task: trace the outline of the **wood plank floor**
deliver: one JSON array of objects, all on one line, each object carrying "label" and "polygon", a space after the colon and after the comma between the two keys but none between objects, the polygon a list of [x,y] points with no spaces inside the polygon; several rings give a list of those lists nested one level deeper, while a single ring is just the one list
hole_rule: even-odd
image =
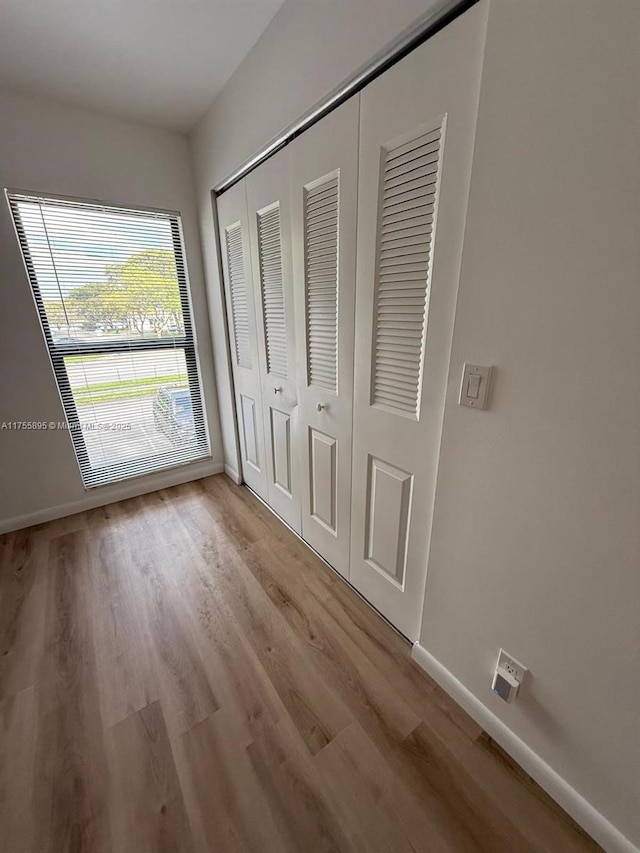
[{"label": "wood plank floor", "polygon": [[249,493],[220,475],[0,537],[0,847],[7,853],[267,853],[321,851],[376,853],[440,853],[544,851],[563,853],[600,850],[411,660],[409,646]]}]

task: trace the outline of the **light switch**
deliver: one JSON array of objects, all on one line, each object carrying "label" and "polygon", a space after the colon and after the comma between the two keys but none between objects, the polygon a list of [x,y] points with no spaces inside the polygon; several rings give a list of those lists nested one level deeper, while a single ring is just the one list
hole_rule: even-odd
[{"label": "light switch", "polygon": [[467,388],[467,398],[478,400],[479,396],[481,381],[481,376],[478,374],[473,374],[468,377]]},{"label": "light switch", "polygon": [[460,392],[459,404],[461,405],[479,409],[486,409],[488,402],[488,395],[492,373],[492,367],[465,363],[464,367]]}]

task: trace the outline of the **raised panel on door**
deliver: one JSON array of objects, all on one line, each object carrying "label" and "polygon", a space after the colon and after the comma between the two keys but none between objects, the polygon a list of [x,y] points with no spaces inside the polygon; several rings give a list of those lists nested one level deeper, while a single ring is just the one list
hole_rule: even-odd
[{"label": "raised panel on door", "polygon": [[217,213],[224,280],[238,431],[243,480],[264,499],[268,500],[267,473],[267,458],[265,450],[261,383],[253,285],[253,279],[245,182],[241,181],[217,199]]},{"label": "raised panel on door", "polygon": [[310,496],[310,515],[313,520],[324,527],[330,534],[335,535],[337,531],[337,484],[338,480],[337,461],[337,440],[333,437],[309,426],[308,464],[310,472],[309,476]]},{"label": "raised panel on door", "polygon": [[482,0],[361,92],[355,375],[353,452],[351,583],[411,641],[418,638],[424,597],[437,468],[463,241],[488,5]]},{"label": "raised panel on door", "polygon": [[327,116],[291,144],[291,189],[292,235],[297,349],[299,416],[301,427],[296,436],[300,470],[303,537],[335,568],[348,578],[350,550],[351,458],[352,428],[356,220],[359,95]]},{"label": "raised panel on door", "polygon": [[260,471],[261,458],[265,455],[260,453],[258,440],[259,432],[257,421],[257,409],[255,399],[246,394],[239,394],[240,404],[240,424],[246,464],[250,466],[255,470]]},{"label": "raised panel on door", "polygon": [[259,167],[246,178],[254,285],[253,292],[257,326],[258,356],[262,397],[262,418],[266,456],[268,504],[297,532],[301,532],[300,501],[296,439],[299,426],[296,378],[295,325],[294,319],[289,196],[289,150],[284,149]]},{"label": "raised panel on door", "polygon": [[399,469],[369,455],[368,461],[366,523],[365,536],[365,560],[401,589],[405,581],[409,524],[413,475]]},{"label": "raised panel on door", "polygon": [[291,419],[289,414],[271,406],[270,411],[271,454],[273,461],[273,481],[275,486],[290,497],[292,492],[291,430]]}]

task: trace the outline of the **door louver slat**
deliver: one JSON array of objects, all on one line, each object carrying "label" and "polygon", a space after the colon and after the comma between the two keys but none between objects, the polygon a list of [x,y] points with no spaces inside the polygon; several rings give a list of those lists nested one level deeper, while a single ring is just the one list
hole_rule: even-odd
[{"label": "door louver slat", "polygon": [[335,175],[309,189],[305,189],[304,223],[305,235],[305,271],[308,383],[332,391],[337,392],[338,276],[338,232],[339,178]]},{"label": "door louver slat", "polygon": [[376,293],[372,374],[372,404],[382,405],[400,414],[418,417],[426,327],[427,298],[430,279],[436,200],[442,157],[442,130],[439,126],[385,152],[380,188],[380,212],[377,245]]},{"label": "door louver slat", "polygon": [[248,300],[245,275],[241,224],[237,223],[226,229],[226,246],[229,276],[229,283],[235,343],[236,362],[238,366],[250,369],[252,367],[251,338],[248,308]]},{"label": "door louver slat", "polygon": [[263,314],[265,332],[267,371],[287,379],[287,339],[282,267],[282,255],[279,204],[262,213],[258,214],[258,242]]},{"label": "door louver slat", "polygon": [[386,162],[389,166],[395,166],[400,161],[412,156],[418,156],[414,152],[429,150],[429,147],[435,145],[439,146],[441,135],[441,126],[433,130],[415,137],[408,142],[398,146],[387,153]]}]

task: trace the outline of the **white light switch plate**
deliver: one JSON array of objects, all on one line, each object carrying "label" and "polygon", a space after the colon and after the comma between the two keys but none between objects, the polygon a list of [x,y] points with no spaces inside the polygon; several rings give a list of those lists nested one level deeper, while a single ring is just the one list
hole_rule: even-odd
[{"label": "white light switch plate", "polygon": [[488,405],[488,398],[493,368],[490,366],[485,366],[466,363],[464,364],[459,401],[460,405],[478,409],[486,409]]}]

